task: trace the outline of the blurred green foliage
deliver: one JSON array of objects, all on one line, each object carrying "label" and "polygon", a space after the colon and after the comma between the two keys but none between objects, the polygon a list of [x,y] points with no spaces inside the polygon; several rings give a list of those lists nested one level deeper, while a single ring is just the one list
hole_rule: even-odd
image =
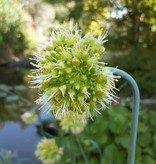
[{"label": "blurred green foliage", "polygon": [[10,150],[8,150],[0,149],[0,164],[11,164],[13,161],[13,159],[15,163],[16,161],[16,164],[22,164],[18,161],[17,161],[16,157],[17,159],[16,155],[17,157],[16,153]]},{"label": "blurred green foliage", "polygon": [[[17,0],[0,0],[0,44],[0,58],[3,62],[3,59],[10,59],[6,56],[9,55],[22,56],[26,50],[31,49],[34,47],[33,43],[32,38],[30,39],[30,34],[33,38],[32,32],[31,35],[29,30],[28,32],[28,30],[25,23],[24,22],[24,12],[21,4],[19,4]],[[30,42],[29,44],[30,40],[32,41],[30,45]]]},{"label": "blurred green foliage", "polygon": [[[137,82],[140,90],[141,96],[143,98],[148,98],[146,97],[155,98],[156,96],[156,85],[155,87],[156,81],[155,71],[156,69],[156,64],[155,66],[156,56],[155,51],[152,51],[148,49],[140,47],[141,46],[136,46],[132,47],[132,45],[123,55],[122,52],[118,53],[114,53],[112,57],[111,55],[108,61],[109,61],[109,65],[116,67],[117,66],[121,69],[125,70],[126,71],[131,75],[132,75]],[[127,84],[122,93],[122,95],[124,95],[129,96],[132,91],[130,87]],[[122,85],[127,82],[124,80],[119,80],[118,86]]]},{"label": "blurred green foliage", "polygon": [[[89,164],[93,164],[97,163],[102,164],[124,164],[127,162],[128,154],[129,142],[131,122],[132,112],[128,109],[124,107],[119,106],[115,106],[108,110],[102,112],[102,115],[99,115],[92,121],[88,124],[83,133],[78,135],[79,141],[83,149],[85,155],[88,160]],[[136,152],[136,164],[144,164],[142,163],[151,164],[155,164],[156,160],[155,154],[156,146],[156,140],[155,129],[156,123],[155,121],[156,115],[155,111],[148,111],[144,109],[140,111],[140,120],[138,130],[138,134]],[[64,162],[70,164],[72,160],[79,164],[85,164],[84,160],[81,153],[80,149],[74,138],[73,139],[68,135],[64,137],[63,142],[65,149],[64,155],[60,164]]]}]

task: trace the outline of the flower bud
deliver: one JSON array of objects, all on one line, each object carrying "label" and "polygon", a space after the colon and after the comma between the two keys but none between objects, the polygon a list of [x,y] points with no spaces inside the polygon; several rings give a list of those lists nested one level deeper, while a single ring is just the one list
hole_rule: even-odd
[{"label": "flower bud", "polygon": [[81,78],[83,81],[87,80],[87,79],[86,75],[82,75]]},{"label": "flower bud", "polygon": [[79,90],[80,88],[79,82],[78,84],[77,82],[74,86],[76,90]]},{"label": "flower bud", "polygon": [[72,71],[72,69],[70,68],[66,68],[66,73],[70,74]]},{"label": "flower bud", "polygon": [[48,46],[47,45],[46,50],[49,51],[53,50],[53,46]]},{"label": "flower bud", "polygon": [[72,60],[72,61],[73,66],[77,66],[81,63],[79,61],[75,56]]}]

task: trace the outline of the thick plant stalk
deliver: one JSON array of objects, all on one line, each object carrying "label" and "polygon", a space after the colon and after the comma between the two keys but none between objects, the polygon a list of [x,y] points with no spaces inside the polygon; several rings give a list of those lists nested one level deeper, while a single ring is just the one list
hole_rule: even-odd
[{"label": "thick plant stalk", "polygon": [[85,164],[88,164],[88,160],[85,154],[85,152],[82,147],[78,137],[79,136],[75,135],[75,138],[79,148],[80,148],[81,153],[85,162]]},{"label": "thick plant stalk", "polygon": [[136,147],[137,133],[138,123],[139,111],[140,99],[140,95],[138,86],[136,82],[129,74],[122,70],[116,68],[110,67],[112,69],[110,70],[114,72],[114,74],[115,74],[120,76],[127,80],[130,84],[133,90],[133,98],[134,104],[133,102],[132,118],[132,124],[130,138],[130,142],[128,154],[128,160],[127,164],[134,164],[135,162],[135,153]]}]

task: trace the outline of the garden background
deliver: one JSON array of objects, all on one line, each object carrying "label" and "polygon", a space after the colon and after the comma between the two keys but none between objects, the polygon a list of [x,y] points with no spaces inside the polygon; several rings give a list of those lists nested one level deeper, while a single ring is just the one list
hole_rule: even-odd
[{"label": "garden background", "polygon": [[[34,89],[30,89],[28,84],[30,71],[33,67],[29,62],[29,58],[33,56],[36,51],[37,45],[48,41],[52,30],[60,26],[65,22],[75,22],[84,34],[89,31],[95,31],[97,36],[104,31],[108,34],[106,44],[105,42],[106,51],[102,58],[108,65],[122,69],[132,75],[138,84],[141,95],[141,104],[138,133],[136,157],[136,164],[156,164],[156,159],[155,155],[156,147],[156,136],[155,132],[156,124],[156,115],[155,111],[156,103],[156,78],[155,74],[156,66],[156,0],[61,0],[0,0],[0,164],[7,160],[11,161],[15,164],[19,163],[26,164],[40,164],[34,155],[36,143],[46,134],[42,133],[41,127],[47,132],[56,135],[57,128],[54,125],[49,116],[41,112],[37,121],[30,125],[25,124],[21,119],[21,115],[25,112],[31,110],[35,110],[39,108],[34,102],[37,96],[37,91]],[[132,90],[129,85],[125,80],[122,79],[116,84],[120,91],[116,94],[120,97],[118,105],[114,104],[109,110],[105,110],[102,114],[89,123],[85,129],[84,134],[79,136],[85,149],[90,164],[98,164],[99,158],[102,164],[126,164],[131,118],[132,96]],[[76,158],[78,164],[85,163],[77,151]],[[70,163],[68,157],[66,163]],[[76,150],[76,145],[72,145]]]}]

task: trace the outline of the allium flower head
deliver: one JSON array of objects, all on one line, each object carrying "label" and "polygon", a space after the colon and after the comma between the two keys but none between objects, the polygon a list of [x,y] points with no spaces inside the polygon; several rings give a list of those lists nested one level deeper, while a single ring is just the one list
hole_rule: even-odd
[{"label": "allium flower head", "polygon": [[114,76],[112,72],[106,67],[104,62],[100,62],[101,55],[104,53],[105,49],[103,45],[105,41],[105,33],[96,38],[95,33],[88,33],[83,36],[81,32],[75,27],[67,27],[69,28],[64,27],[52,32],[51,38],[52,38],[51,42],[45,45],[41,52],[36,55],[35,59],[37,64],[34,65],[38,68],[34,71],[32,84],[40,89],[41,95],[37,101],[43,108],[45,105],[47,110],[52,112],[56,118],[61,116],[65,117],[67,113],[74,112],[78,114],[89,113],[91,116],[93,112],[94,113],[99,112],[100,109],[106,107],[113,99],[113,89],[115,88],[114,81]]},{"label": "allium flower head", "polygon": [[23,113],[21,117],[23,122],[27,124],[30,124],[37,120],[38,116],[36,112],[34,111],[28,111],[24,113],[24,115]]},{"label": "allium flower head", "polygon": [[60,119],[60,124],[62,128],[65,132],[72,132],[73,134],[77,134],[83,131],[83,129],[84,129],[88,119],[88,115],[87,113],[79,114],[75,112],[71,111],[67,111],[66,115],[67,116]]},{"label": "allium flower head", "polygon": [[39,142],[37,146],[36,155],[40,161],[41,160],[44,164],[53,164],[57,163],[60,159],[63,153],[63,148],[59,148],[56,143],[55,139],[48,139],[44,138],[43,140]]}]

